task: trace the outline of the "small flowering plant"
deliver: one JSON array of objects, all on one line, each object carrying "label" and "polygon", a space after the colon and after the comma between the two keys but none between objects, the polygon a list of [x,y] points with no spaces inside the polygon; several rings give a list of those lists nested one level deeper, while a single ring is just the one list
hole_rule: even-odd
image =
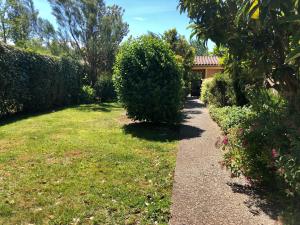
[{"label": "small flowering plant", "polygon": [[246,155],[244,153],[243,140],[242,135],[243,137],[243,129],[239,128],[233,128],[229,130],[228,134],[224,136],[221,143],[222,143],[222,149],[225,151],[223,165],[229,170],[230,170],[232,178],[233,177],[238,177],[243,174],[245,175],[247,172],[247,165],[244,164]]},{"label": "small flowering plant", "polygon": [[271,155],[272,153],[272,158],[275,159],[276,159],[280,156],[279,155],[278,151],[274,148],[273,150],[272,148]]},{"label": "small flowering plant", "polygon": [[243,176],[247,179],[250,184],[256,184],[281,190],[286,190],[286,193],[290,193],[300,195],[300,123],[297,123],[288,116],[289,114],[284,105],[277,101],[273,101],[273,98],[267,101],[257,102],[257,97],[254,100],[255,106],[251,101],[251,107],[247,107],[247,109],[235,107],[226,107],[220,108],[214,107],[210,107],[211,115],[226,134],[218,140],[218,145],[224,152],[223,160],[221,165],[228,169],[232,173],[232,177]]},{"label": "small flowering plant", "polygon": [[224,138],[222,142],[224,145],[228,145],[229,141],[227,136],[224,136]]}]

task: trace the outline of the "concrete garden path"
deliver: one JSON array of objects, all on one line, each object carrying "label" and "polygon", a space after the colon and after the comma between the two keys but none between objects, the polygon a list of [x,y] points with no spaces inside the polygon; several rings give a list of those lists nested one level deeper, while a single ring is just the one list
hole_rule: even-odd
[{"label": "concrete garden path", "polygon": [[220,130],[210,117],[207,109],[196,99],[189,99],[186,104],[184,111],[186,118],[181,127],[180,135],[181,139],[180,144],[180,149],[177,158],[177,163],[175,173],[175,180],[173,190],[170,225],[199,225],[203,224],[208,225],[214,224],[215,225],[233,225],[241,224],[245,225],[268,224],[272,225],[277,224],[274,219],[276,217],[268,207],[267,203],[262,200],[255,199],[255,192],[241,179],[231,179],[227,171],[220,167],[219,162],[222,158],[222,153],[220,149],[216,149],[215,144],[216,140],[221,134]]}]

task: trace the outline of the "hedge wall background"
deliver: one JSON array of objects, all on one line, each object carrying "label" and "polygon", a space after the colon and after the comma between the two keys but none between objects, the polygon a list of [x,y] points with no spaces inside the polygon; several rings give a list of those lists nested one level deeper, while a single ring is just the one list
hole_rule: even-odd
[{"label": "hedge wall background", "polygon": [[82,79],[84,75],[84,68],[78,62],[65,58],[56,58],[25,51],[17,49],[13,47],[0,44],[0,117],[19,112],[36,112],[51,109],[55,107],[64,106],[70,104],[78,103],[81,87]]}]

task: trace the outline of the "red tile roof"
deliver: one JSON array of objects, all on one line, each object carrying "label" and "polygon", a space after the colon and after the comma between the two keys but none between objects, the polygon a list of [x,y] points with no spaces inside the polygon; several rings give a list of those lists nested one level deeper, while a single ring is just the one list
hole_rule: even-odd
[{"label": "red tile roof", "polygon": [[216,56],[196,56],[195,59],[195,65],[198,66],[217,66],[221,65],[219,63],[219,58]]}]

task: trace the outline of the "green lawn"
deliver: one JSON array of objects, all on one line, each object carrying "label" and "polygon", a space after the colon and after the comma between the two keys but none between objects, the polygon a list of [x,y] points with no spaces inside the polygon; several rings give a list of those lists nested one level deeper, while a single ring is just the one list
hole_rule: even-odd
[{"label": "green lawn", "polygon": [[159,127],[142,124],[129,124],[124,111],[117,103],[96,105],[83,105],[45,114],[2,121],[0,125],[0,224],[152,224],[156,221],[160,224],[168,224],[171,192],[178,141],[178,131],[176,127]]}]

